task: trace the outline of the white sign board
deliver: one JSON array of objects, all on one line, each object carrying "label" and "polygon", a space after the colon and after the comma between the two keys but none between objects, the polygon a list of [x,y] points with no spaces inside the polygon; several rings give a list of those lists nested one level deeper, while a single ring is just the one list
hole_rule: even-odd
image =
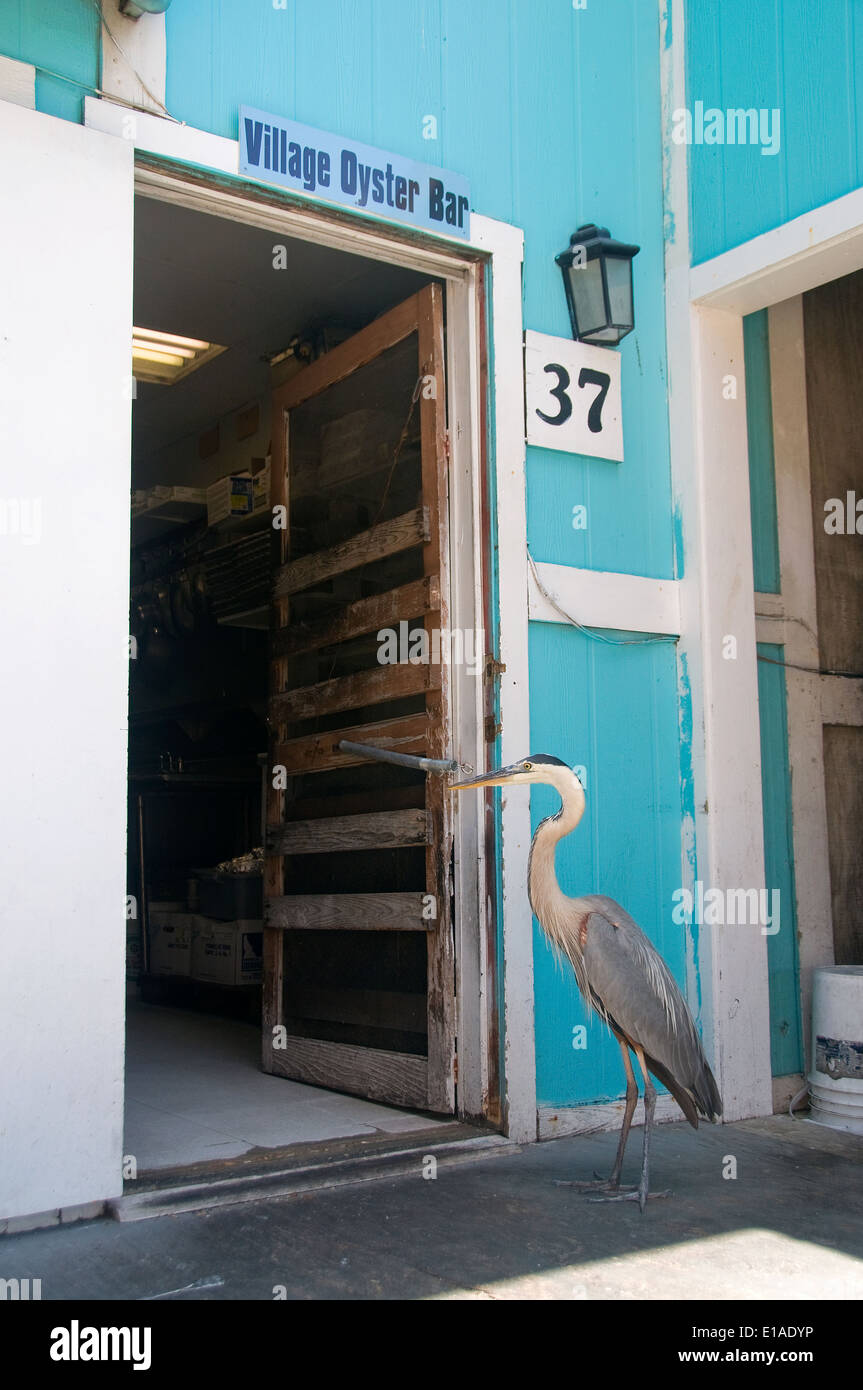
[{"label": "white sign board", "polygon": [[528,444],[617,461],[623,461],[623,443],[621,393],[621,357],[616,351],[527,330],[525,338],[526,414],[526,436]]}]

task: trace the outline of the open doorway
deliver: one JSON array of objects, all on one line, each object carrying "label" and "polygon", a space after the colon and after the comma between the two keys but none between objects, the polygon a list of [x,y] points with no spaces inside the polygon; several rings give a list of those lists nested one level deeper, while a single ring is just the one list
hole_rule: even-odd
[{"label": "open doorway", "polygon": [[[457,1109],[451,846],[441,780],[339,750],[342,739],[444,759],[453,753],[445,661],[435,651],[434,632],[446,628],[449,585],[444,290],[433,276],[143,195],[136,201],[129,843],[130,893],[139,914],[129,921],[126,1150],[142,1175],[306,1144],[448,1127]],[[427,634],[427,660],[404,660],[418,631]],[[397,659],[382,655],[382,629],[396,633]]]},{"label": "open doorway", "polygon": [[859,441],[863,417],[857,388],[863,356],[860,315],[863,304],[863,272],[856,270],[744,318],[749,455],[751,484],[766,881],[774,891],[775,906],[767,939],[774,1108],[784,1109],[817,1063],[809,1054],[814,969],[830,965],[857,965],[861,957],[860,906],[863,896],[859,848],[863,746],[861,559],[857,498],[863,494]]}]

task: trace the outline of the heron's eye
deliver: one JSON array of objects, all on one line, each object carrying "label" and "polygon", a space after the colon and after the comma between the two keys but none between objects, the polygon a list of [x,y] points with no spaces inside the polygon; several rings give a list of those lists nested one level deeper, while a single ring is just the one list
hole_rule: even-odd
[{"label": "heron's eye", "polygon": [[532,770],[532,765],[529,761],[525,761],[523,765],[523,769],[528,771]]}]

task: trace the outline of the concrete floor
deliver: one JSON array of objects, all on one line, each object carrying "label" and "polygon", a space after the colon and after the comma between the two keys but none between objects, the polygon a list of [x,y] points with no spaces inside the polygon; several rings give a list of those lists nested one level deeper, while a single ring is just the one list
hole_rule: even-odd
[{"label": "concrete floor", "polygon": [[242,1155],[256,1148],[273,1149],[289,1145],[380,1133],[401,1134],[435,1127],[436,1121],[352,1097],[266,1075],[259,1070],[260,1030],[249,1024],[180,1009],[129,1001],[127,1008],[126,1103],[124,1153],[135,1156],[139,1173]]},{"label": "concrete floor", "polygon": [[[290,1299],[630,1300],[634,1299],[811,1300],[863,1298],[863,1140],[782,1116],[693,1131],[684,1124],[663,1125],[655,1131],[653,1172],[656,1188],[673,1187],[673,1198],[649,1203],[644,1217],[633,1204],[594,1205],[571,1188],[555,1187],[555,1178],[589,1177],[594,1168],[607,1172],[615,1151],[615,1134],[556,1140],[458,1166],[440,1166],[435,1180],[416,1174],[290,1197],[122,1224],[106,1220],[13,1236],[0,1240],[0,1277],[42,1278],[43,1299],[272,1300],[279,1285]],[[638,1165],[641,1132],[634,1129],[624,1176],[634,1175]],[[736,1178],[723,1178],[731,1157],[736,1160]]]}]

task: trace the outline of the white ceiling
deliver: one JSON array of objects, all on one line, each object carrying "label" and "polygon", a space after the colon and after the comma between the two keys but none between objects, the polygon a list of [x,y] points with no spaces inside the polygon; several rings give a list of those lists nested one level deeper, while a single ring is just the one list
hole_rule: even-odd
[{"label": "white ceiling", "polygon": [[[268,386],[268,357],[283,349],[294,335],[328,323],[360,327],[417,290],[428,279],[412,271],[300,241],[279,238],[275,233],[140,196],[136,201],[134,324],[226,345],[228,350],[178,383],[167,387],[140,383],[133,413],[133,460],[140,461],[180,439],[207,430],[220,417],[265,394]],[[274,247],[281,243],[287,247],[287,269],[274,270]]]}]

